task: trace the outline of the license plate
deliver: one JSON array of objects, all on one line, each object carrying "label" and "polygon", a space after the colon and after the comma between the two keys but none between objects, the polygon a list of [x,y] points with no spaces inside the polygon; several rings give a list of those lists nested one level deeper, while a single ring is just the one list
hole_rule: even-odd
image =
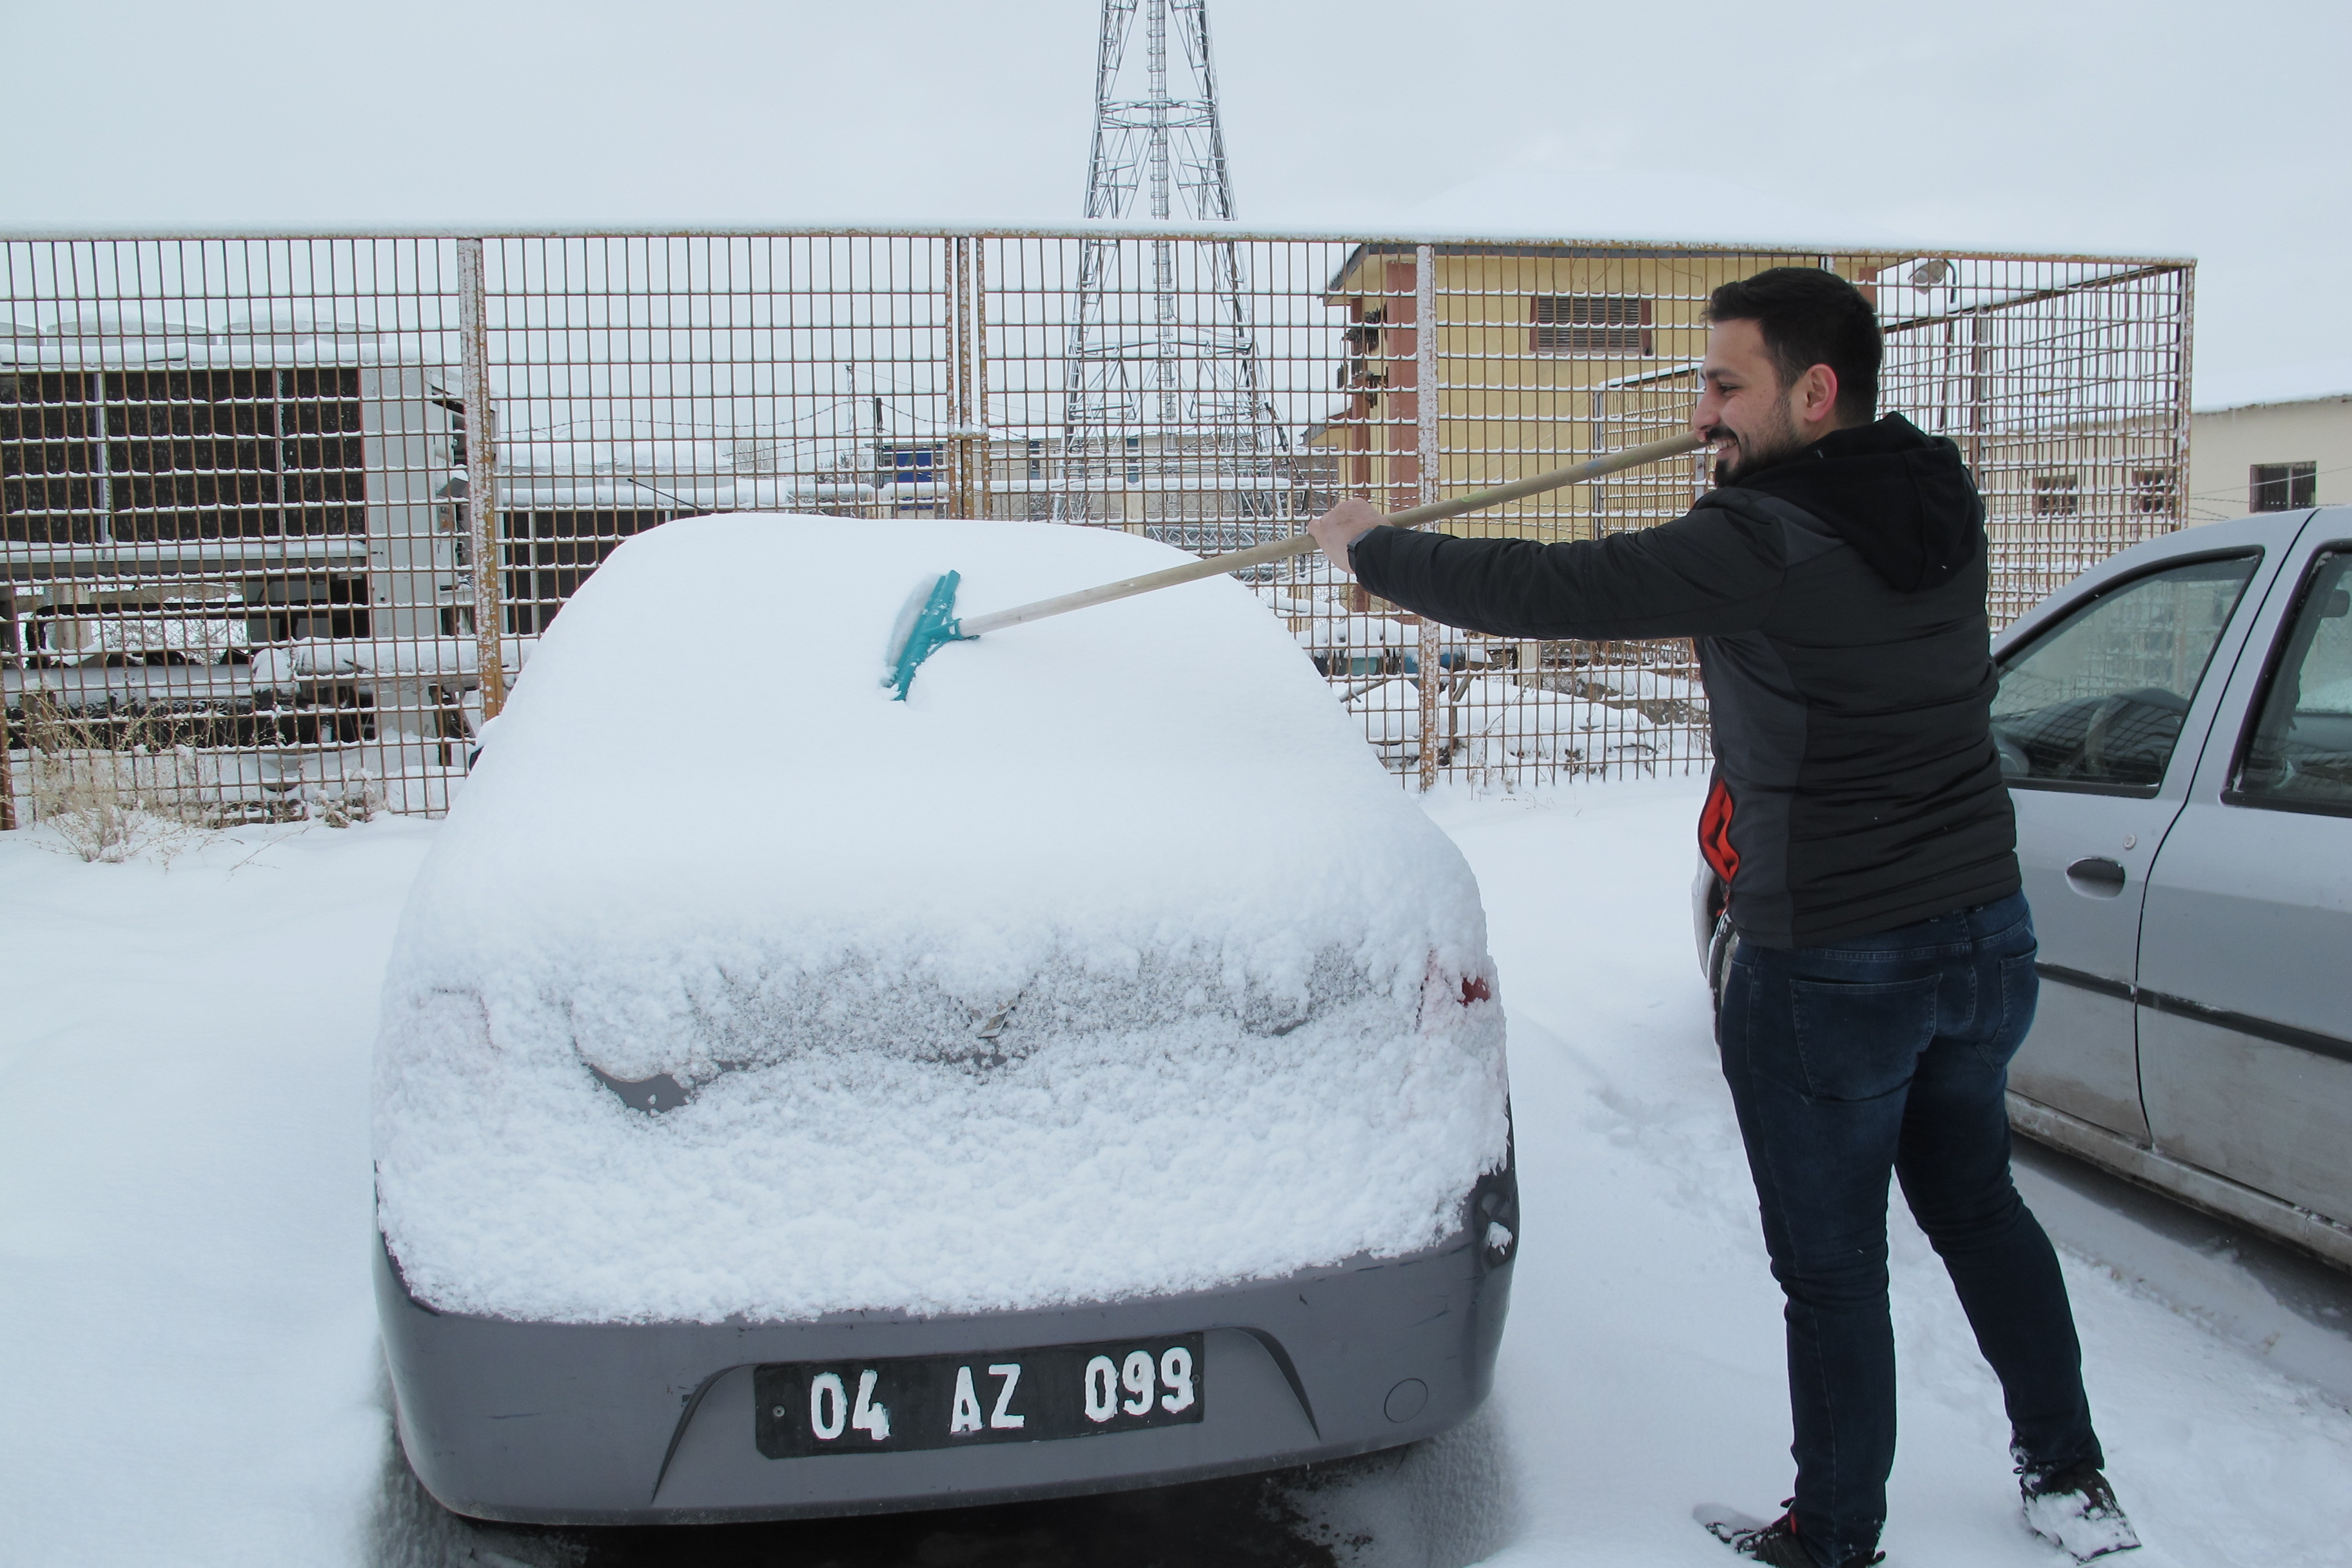
[{"label": "license plate", "polygon": [[1061,1439],[1200,1422],[1205,1406],[1203,1335],[1193,1334],[1156,1339],[956,1355],[761,1365],[755,1369],[755,1440],[760,1452],[770,1458],[940,1448],[978,1444]]}]

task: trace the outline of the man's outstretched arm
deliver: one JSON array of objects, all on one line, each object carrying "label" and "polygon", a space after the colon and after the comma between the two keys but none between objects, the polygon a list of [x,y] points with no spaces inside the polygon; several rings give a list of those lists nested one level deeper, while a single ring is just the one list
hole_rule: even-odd
[{"label": "man's outstretched arm", "polygon": [[1344,500],[1309,527],[1332,563],[1353,574],[1370,592],[1415,613],[1473,631],[1509,637],[1610,639],[1734,634],[1759,626],[1780,586],[1786,563],[1780,524],[1710,500],[1673,523],[1600,539],[1549,544],[1518,540],[1467,540],[1384,526],[1369,502]]}]

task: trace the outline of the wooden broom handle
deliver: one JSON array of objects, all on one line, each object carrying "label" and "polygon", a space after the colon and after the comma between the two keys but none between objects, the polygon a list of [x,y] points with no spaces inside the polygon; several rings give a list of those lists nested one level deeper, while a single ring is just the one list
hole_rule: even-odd
[{"label": "wooden broom handle", "polygon": [[[1302,534],[1005,610],[961,619],[961,635],[971,637],[1185,583],[1296,557],[1317,548],[1311,534]],[[1707,445],[1704,437],[1686,433],[1461,496],[1415,506],[1382,519],[1387,525],[1411,528],[1691,453]]]}]

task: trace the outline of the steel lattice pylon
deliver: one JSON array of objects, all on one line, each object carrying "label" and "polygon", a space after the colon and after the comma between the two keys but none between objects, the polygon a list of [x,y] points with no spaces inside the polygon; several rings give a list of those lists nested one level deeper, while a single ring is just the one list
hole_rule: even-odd
[{"label": "steel lattice pylon", "polygon": [[[1053,511],[1066,521],[1120,521],[1194,547],[1246,542],[1256,536],[1249,522],[1274,516],[1275,460],[1284,443],[1265,388],[1241,259],[1234,242],[1087,238],[1082,244],[1076,305],[1066,346],[1065,424]],[[1087,218],[1127,218],[1144,192],[1150,218],[1171,220],[1178,189],[1193,221],[1232,222],[1234,204],[1219,118],[1204,0],[1104,0],[1097,52],[1097,113],[1086,205]],[[1144,16],[1143,93],[1138,97],[1129,55],[1139,11]],[[1186,91],[1171,89],[1171,22],[1181,37]]]}]

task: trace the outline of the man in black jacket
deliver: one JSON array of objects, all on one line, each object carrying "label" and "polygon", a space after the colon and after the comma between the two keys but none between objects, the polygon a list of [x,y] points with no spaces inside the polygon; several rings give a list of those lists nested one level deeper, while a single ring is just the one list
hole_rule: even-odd
[{"label": "man in black jacket", "polygon": [[1874,410],[1883,343],[1872,307],[1852,285],[1826,271],[1782,267],[1716,289],[1694,429],[1717,446],[1717,485],[1682,519],[1645,531],[1567,543],[1457,539],[1382,526],[1368,502],[1347,500],[1312,525],[1318,544],[1371,593],[1443,622],[1513,639],[1695,637],[1710,702],[1716,767],[1698,830],[1705,859],[1727,886],[1738,943],[1720,996],[1717,1035],[1786,1314],[1797,1482],[1790,1510],[1772,1525],[1707,1521],[1738,1552],[1780,1568],[1839,1568],[1874,1561],[1895,1446],[1895,1359],[1887,1295],[1885,1205],[1890,1172],[1943,1259],[2005,1397],[2029,1524],[2082,1558],[2137,1544],[2105,1481],[2080,1375],[2080,1351],[2055,1254],[2011,1181],[2004,1073],[2033,1016],[2035,942],[2014,853],[2014,819],[1990,735],[1984,510],[1955,445]]}]

